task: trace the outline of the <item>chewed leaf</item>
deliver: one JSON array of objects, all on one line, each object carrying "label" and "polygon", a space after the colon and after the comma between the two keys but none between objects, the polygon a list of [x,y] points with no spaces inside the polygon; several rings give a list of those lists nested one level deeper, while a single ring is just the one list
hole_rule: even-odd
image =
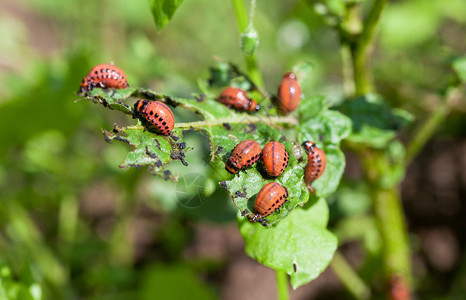
[{"label": "chewed leaf", "polygon": [[120,165],[120,168],[124,168],[135,167],[135,168],[148,167],[149,171],[155,175],[158,175],[167,180],[177,181],[178,175],[172,173],[164,167],[173,160],[180,160],[185,166],[187,164],[184,159],[186,151],[190,150],[183,141],[181,137],[181,130],[179,129],[172,132],[170,137],[158,135],[144,130],[140,125],[133,127],[121,128],[115,127],[113,132],[103,131],[106,141],[111,142],[117,140],[126,143],[135,149],[129,152],[123,164]]},{"label": "chewed leaf", "polygon": [[235,205],[241,212],[254,213],[254,205],[255,197],[262,187],[270,182],[278,182],[288,189],[289,195],[288,200],[291,202],[286,202],[279,210],[266,217],[268,222],[266,226],[272,226],[287,216],[296,206],[301,205],[308,201],[309,193],[303,179],[304,173],[303,169],[298,163],[291,150],[293,146],[290,142],[284,140],[277,130],[264,124],[260,124],[251,132],[246,124],[241,128],[235,128],[235,133],[225,134],[225,129],[216,128],[212,130],[212,144],[226,146],[226,150],[219,157],[225,162],[228,158],[232,150],[238,142],[247,139],[253,139],[260,144],[262,149],[269,141],[280,141],[285,147],[290,156],[287,168],[277,179],[271,179],[266,176],[261,168],[260,162],[237,173],[232,180],[222,182],[221,184],[230,194]]},{"label": "chewed leaf", "polygon": [[241,235],[245,241],[247,254],[261,263],[274,269],[284,271],[290,275],[293,288],[297,288],[317,277],[329,264],[337,247],[337,240],[333,234],[329,232],[326,228],[328,220],[328,208],[324,198],[320,198],[317,202],[312,205],[307,204],[304,208],[299,207],[288,217],[272,228],[265,228],[257,224],[252,224],[242,217],[237,217]]}]

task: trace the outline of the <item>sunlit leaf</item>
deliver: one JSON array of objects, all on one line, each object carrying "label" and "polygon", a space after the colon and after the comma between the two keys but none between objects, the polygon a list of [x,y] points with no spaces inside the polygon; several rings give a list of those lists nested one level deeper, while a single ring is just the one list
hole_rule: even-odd
[{"label": "sunlit leaf", "polygon": [[246,253],[263,264],[277,270],[282,270],[289,274],[293,288],[296,288],[310,281],[318,276],[329,264],[337,247],[337,241],[334,235],[326,229],[328,218],[328,208],[325,200],[322,198],[312,205],[307,205],[303,208],[299,207],[287,218],[271,228],[266,228],[258,224],[249,223],[245,217],[238,217],[240,232],[246,244]]}]

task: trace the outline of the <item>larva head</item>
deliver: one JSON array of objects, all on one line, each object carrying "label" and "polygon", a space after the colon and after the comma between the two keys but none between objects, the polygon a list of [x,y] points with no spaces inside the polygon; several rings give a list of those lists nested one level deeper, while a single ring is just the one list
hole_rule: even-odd
[{"label": "larva head", "polygon": [[236,174],[237,173],[237,169],[229,162],[228,161],[225,165],[225,169],[230,173],[232,174]]},{"label": "larva head", "polygon": [[251,112],[255,112],[259,111],[261,107],[260,106],[256,101],[251,99],[250,102],[249,108],[248,111]]},{"label": "larva head", "polygon": [[144,109],[147,104],[147,101],[146,101],[142,99],[138,100],[134,105],[134,111],[136,112],[140,112]]},{"label": "larva head", "polygon": [[312,141],[306,141],[308,142],[304,142],[302,145],[304,148],[307,154],[308,154],[313,151],[313,150],[316,146],[316,144]]}]

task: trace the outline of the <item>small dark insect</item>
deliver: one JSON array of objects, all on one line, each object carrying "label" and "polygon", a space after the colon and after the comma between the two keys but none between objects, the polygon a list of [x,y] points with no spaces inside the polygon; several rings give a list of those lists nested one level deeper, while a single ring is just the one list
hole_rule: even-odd
[{"label": "small dark insect", "polygon": [[227,161],[225,167],[227,171],[233,174],[237,173],[237,171],[252,165],[260,158],[261,153],[261,149],[260,145],[256,142],[252,140],[244,140],[236,145],[231,154],[231,155]]},{"label": "small dark insect", "polygon": [[295,74],[291,72],[287,72],[283,77],[280,85],[278,89],[276,103],[279,110],[282,114],[287,114],[296,110],[299,105],[301,98],[301,88],[299,84]]},{"label": "small dark insect", "polygon": [[164,178],[165,180],[169,180],[171,175],[171,172],[168,170],[166,170],[162,173],[164,173]]},{"label": "small dark insect", "polygon": [[141,118],[147,129],[149,127],[155,127],[160,134],[165,135],[169,135],[172,130],[173,130],[175,121],[174,116],[172,112],[168,106],[163,103],[158,101],[154,101],[138,100],[134,105],[134,113],[136,117]]},{"label": "small dark insect", "polygon": [[177,144],[179,149],[181,150],[186,148],[186,143],[184,142],[179,143]]},{"label": "small dark insect", "polygon": [[190,128],[186,130],[183,130],[182,133],[183,135],[194,130],[193,126],[190,126]]},{"label": "small dark insect", "polygon": [[248,129],[247,130],[245,127],[244,132],[249,133],[254,133],[257,128],[257,125],[255,124],[248,124],[246,125],[250,128]]},{"label": "small dark insect", "polygon": [[89,72],[83,79],[81,83],[79,92],[81,93],[90,91],[94,88],[108,88],[121,89],[129,87],[125,73],[121,69],[116,66],[112,64],[99,64],[92,68]]},{"label": "small dark insect", "polygon": [[316,147],[315,142],[309,141],[302,144],[308,156],[308,162],[305,168],[304,173],[305,181],[310,192],[313,193],[315,192],[315,189],[311,186],[312,182],[318,179],[324,172],[326,167],[327,161],[325,153],[322,149]]},{"label": "small dark insect", "polygon": [[274,178],[280,176],[288,165],[289,155],[284,146],[280,142],[272,141],[265,146],[262,151],[262,164],[268,176]]},{"label": "small dark insect", "polygon": [[146,151],[145,151],[147,155],[151,156],[149,157],[156,159],[154,158],[158,158],[157,157],[156,153],[150,152],[150,151],[149,149],[147,145],[146,147]]},{"label": "small dark insect", "polygon": [[228,185],[227,185],[226,181],[221,181],[220,183],[221,187],[225,189],[225,190],[228,189]]},{"label": "small dark insect", "polygon": [[247,195],[246,190],[244,187],[242,191],[236,191],[235,194],[238,198],[239,197],[245,198]]},{"label": "small dark insect", "polygon": [[200,94],[199,97],[195,97],[196,101],[199,102],[204,102],[205,100],[205,96],[207,95],[203,94]]},{"label": "small dark insect", "polygon": [[223,123],[224,128],[229,131],[230,129],[231,131],[231,125],[228,123]]},{"label": "small dark insect", "polygon": [[173,134],[170,134],[170,137],[175,141],[177,141],[181,138]]},{"label": "small dark insect", "polygon": [[159,159],[154,163],[154,167],[159,168],[163,165],[162,161]]},{"label": "small dark insect", "polygon": [[222,146],[218,146],[217,150],[216,150],[215,154],[217,154],[221,153],[224,149]]},{"label": "small dark insect", "polygon": [[287,199],[289,195],[288,191],[285,187],[280,184],[275,182],[272,182],[267,184],[261,189],[257,195],[255,202],[255,214],[251,221],[256,222],[260,222],[264,227],[267,223],[267,220],[265,218],[283,205]]},{"label": "small dark insect", "polygon": [[251,99],[247,97],[246,92],[238,88],[230,87],[226,87],[222,92],[220,96],[217,100],[219,102],[230,108],[233,108],[239,111],[255,112],[260,110],[260,105],[256,101]]},{"label": "small dark insect", "polygon": [[185,154],[182,152],[175,152],[170,155],[170,157],[174,160],[180,160],[181,162],[184,166],[188,166],[188,163],[184,160]]},{"label": "small dark insect", "polygon": [[156,143],[156,147],[160,150],[161,150],[160,143],[158,140],[159,139],[154,139],[154,140]]}]

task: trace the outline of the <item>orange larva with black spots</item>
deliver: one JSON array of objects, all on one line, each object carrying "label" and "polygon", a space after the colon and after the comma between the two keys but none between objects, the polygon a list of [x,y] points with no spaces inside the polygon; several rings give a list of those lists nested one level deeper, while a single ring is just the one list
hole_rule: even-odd
[{"label": "orange larva with black spots", "polygon": [[263,219],[268,216],[272,213],[277,210],[279,211],[281,206],[286,202],[289,195],[288,190],[283,186],[276,182],[272,182],[267,184],[261,189],[257,195],[255,202],[255,214],[251,221],[259,222],[263,225],[267,225],[267,220]]},{"label": "orange larva with black spots", "polygon": [[291,72],[287,72],[283,77],[280,85],[278,89],[276,103],[278,108],[280,112],[286,114],[294,111],[298,108],[301,98],[301,88],[295,74]]},{"label": "orange larva with black spots", "polygon": [[95,88],[108,88],[121,89],[129,87],[126,76],[122,69],[112,64],[104,64],[106,63],[97,65],[91,69],[87,75],[82,80],[80,88],[80,92],[87,92]]},{"label": "orange larva with black spots", "polygon": [[237,171],[252,165],[260,158],[261,153],[261,149],[260,145],[256,142],[252,140],[244,140],[235,146],[229,158],[226,163],[225,167],[227,171],[233,174],[237,173]]},{"label": "orange larva with black spots", "polygon": [[316,146],[314,142],[310,141],[303,143],[305,150],[308,155],[308,162],[305,168],[304,173],[305,181],[310,192],[315,192],[314,188],[311,186],[312,182],[319,178],[325,170],[327,162],[326,156],[324,151]]},{"label": "orange larva with black spots", "polygon": [[282,143],[276,141],[272,141],[265,146],[262,151],[262,164],[267,175],[274,178],[280,176],[288,165],[289,155]]},{"label": "orange larva with black spots", "polygon": [[244,90],[238,88],[230,87],[226,87],[222,92],[220,96],[217,101],[227,106],[228,107],[233,108],[240,111],[254,112],[260,110],[260,105],[258,105],[256,101],[249,98]]},{"label": "orange larva with black spots", "polygon": [[137,101],[134,105],[134,113],[136,117],[140,117],[146,128],[155,127],[160,134],[165,135],[169,135],[172,130],[173,130],[175,121],[174,116],[171,110],[168,106],[161,102],[157,101],[147,101],[142,99]]}]

